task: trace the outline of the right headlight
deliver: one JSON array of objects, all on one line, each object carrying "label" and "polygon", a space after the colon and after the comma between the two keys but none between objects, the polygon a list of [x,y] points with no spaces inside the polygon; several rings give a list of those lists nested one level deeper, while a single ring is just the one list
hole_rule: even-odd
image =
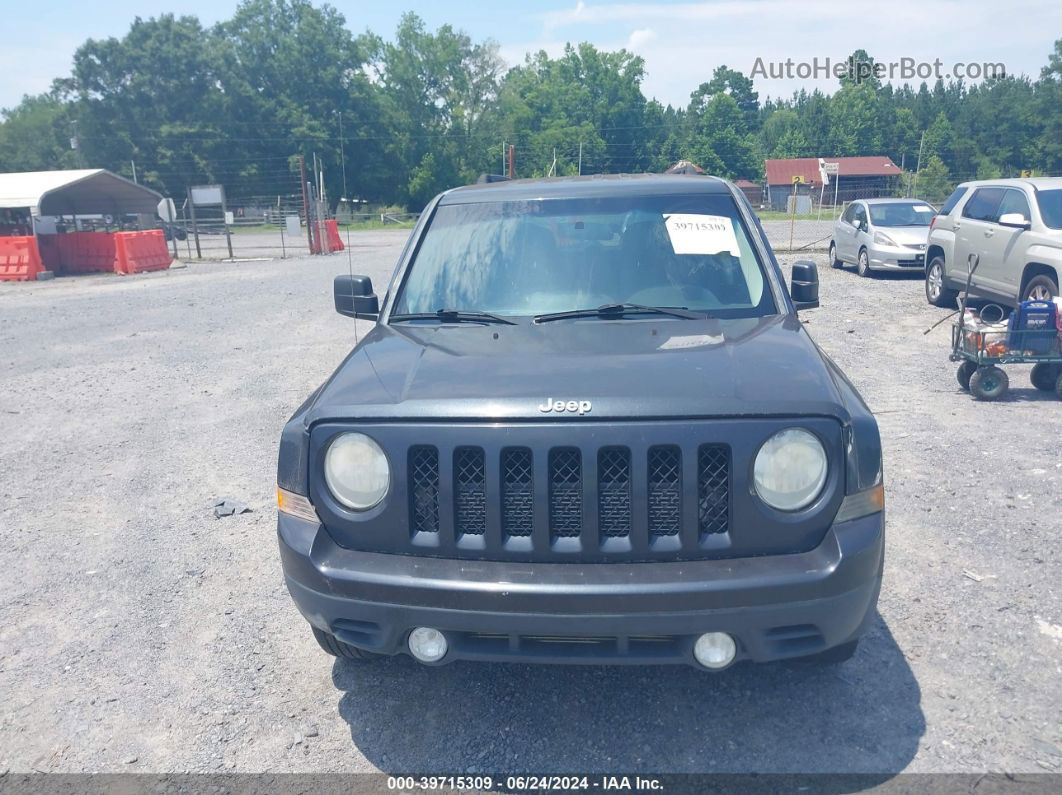
[{"label": "right headlight", "polygon": [[817,436],[806,430],[798,428],[790,428],[777,432],[761,446],[754,463],[754,484],[757,495],[767,504],[781,511],[797,511],[809,505],[821,492],[826,482],[828,467],[826,452]]},{"label": "right headlight", "polygon": [[361,511],[374,507],[383,499],[389,489],[390,473],[387,458],[377,443],[365,434],[351,432],[339,435],[331,443],[325,456],[324,473],[328,488],[339,502],[351,509]]}]

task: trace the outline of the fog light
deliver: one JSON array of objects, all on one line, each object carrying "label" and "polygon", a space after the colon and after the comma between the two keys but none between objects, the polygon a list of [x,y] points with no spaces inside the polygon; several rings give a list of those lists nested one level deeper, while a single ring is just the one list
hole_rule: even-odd
[{"label": "fog light", "polygon": [[702,635],[696,640],[694,648],[694,656],[697,661],[706,668],[715,669],[723,668],[730,664],[736,656],[736,645],[734,639],[729,634],[718,632],[710,632]]},{"label": "fog light", "polygon": [[408,639],[408,647],[412,655],[421,662],[435,662],[443,658],[447,652],[448,646],[445,636],[439,631],[432,628],[421,627],[411,630]]}]

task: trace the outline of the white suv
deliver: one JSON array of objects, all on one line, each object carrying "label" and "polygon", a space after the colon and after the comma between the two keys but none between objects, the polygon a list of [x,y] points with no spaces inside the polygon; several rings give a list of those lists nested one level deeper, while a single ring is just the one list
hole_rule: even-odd
[{"label": "white suv", "polygon": [[937,306],[953,306],[959,291],[966,289],[972,255],[977,255],[977,264],[970,282],[970,295],[1014,306],[1025,300],[1049,300],[1058,295],[1062,266],[1062,177],[980,181],[963,183],[958,186],[933,220],[927,246],[925,287],[927,300]]}]

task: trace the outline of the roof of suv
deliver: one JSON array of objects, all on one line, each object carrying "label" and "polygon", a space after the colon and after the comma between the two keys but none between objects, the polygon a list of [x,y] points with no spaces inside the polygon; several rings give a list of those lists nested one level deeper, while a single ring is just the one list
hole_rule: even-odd
[{"label": "roof of suv", "polygon": [[986,186],[1011,187],[1019,187],[1028,186],[1042,190],[1062,188],[1062,177],[1031,177],[1027,178],[997,179],[969,181],[960,184],[965,187],[982,187]]},{"label": "roof of suv", "polygon": [[700,175],[619,174],[571,177],[527,179],[477,184],[456,188],[444,194],[441,204],[453,204],[572,198],[601,198],[622,195],[665,195],[706,193],[711,194],[726,194],[730,192],[729,183],[721,178]]}]

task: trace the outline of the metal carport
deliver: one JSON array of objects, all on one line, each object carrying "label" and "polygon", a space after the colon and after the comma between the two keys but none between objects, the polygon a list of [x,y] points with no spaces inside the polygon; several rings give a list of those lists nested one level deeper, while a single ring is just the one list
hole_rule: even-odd
[{"label": "metal carport", "polygon": [[0,208],[9,209],[27,208],[34,217],[45,216],[107,214],[155,214],[162,195],[104,169],[84,169],[9,173],[0,174]]}]

